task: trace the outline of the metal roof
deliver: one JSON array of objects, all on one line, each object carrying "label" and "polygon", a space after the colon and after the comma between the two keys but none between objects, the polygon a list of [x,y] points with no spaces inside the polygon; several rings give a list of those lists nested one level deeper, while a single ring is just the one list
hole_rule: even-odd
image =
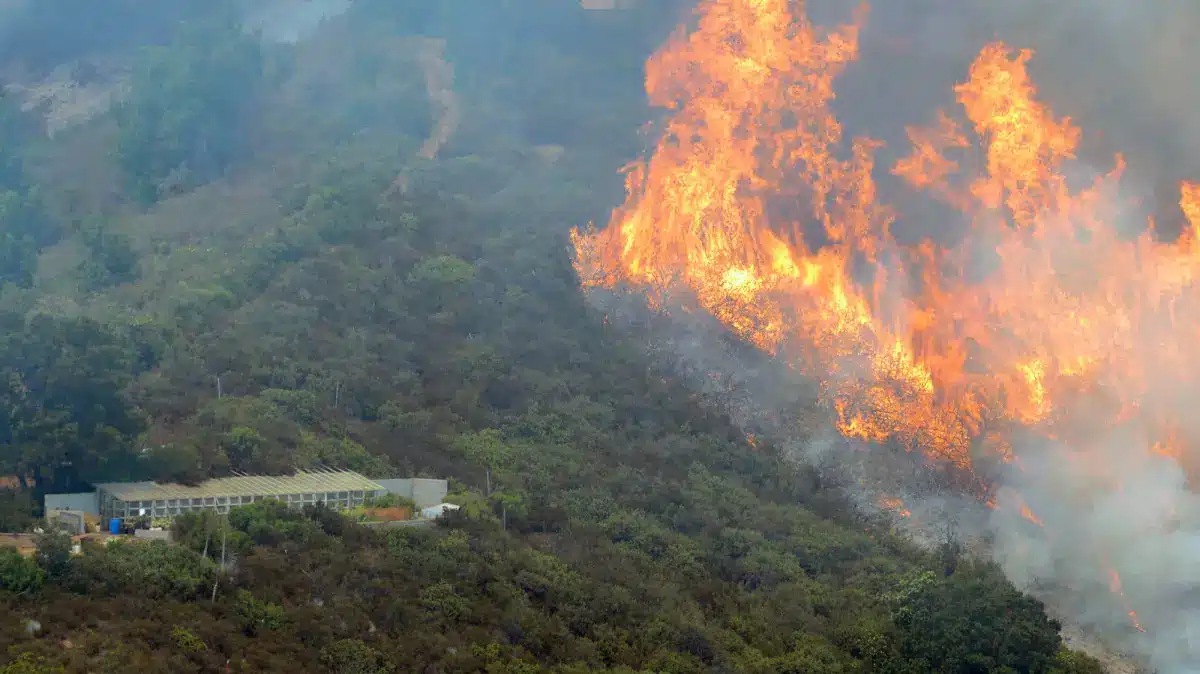
[{"label": "metal roof", "polygon": [[307,472],[301,471],[292,475],[278,476],[256,476],[242,475],[208,480],[196,486],[150,482],[110,483],[95,484],[96,488],[122,501],[141,501],[239,496],[264,496],[351,491],[386,491],[383,486],[357,473],[349,471],[333,471]]}]

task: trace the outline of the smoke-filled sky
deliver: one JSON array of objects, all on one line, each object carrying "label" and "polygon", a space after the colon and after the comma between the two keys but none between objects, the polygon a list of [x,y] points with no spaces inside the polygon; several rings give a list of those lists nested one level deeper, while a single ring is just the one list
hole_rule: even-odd
[{"label": "smoke-filled sky", "polygon": [[[1075,0],[1020,0],[998,3],[981,0],[915,0],[902,3],[872,3],[862,42],[862,59],[849,70],[839,87],[838,116],[852,132],[865,131],[890,143],[898,154],[906,151],[903,126],[927,123],[935,107],[953,103],[951,86],[964,78],[971,61],[985,43],[998,37],[1013,47],[1034,49],[1030,70],[1043,96],[1059,114],[1073,117],[1084,130],[1083,156],[1105,167],[1117,151],[1124,153],[1130,164],[1130,181],[1161,192],[1155,205],[1168,232],[1178,226],[1176,182],[1182,178],[1200,176],[1200,117],[1192,112],[1200,107],[1200,81],[1193,75],[1200,52],[1200,5],[1182,0],[1155,0],[1137,3]],[[819,0],[810,3],[810,14],[819,19],[845,21],[856,3],[848,0]]]}]

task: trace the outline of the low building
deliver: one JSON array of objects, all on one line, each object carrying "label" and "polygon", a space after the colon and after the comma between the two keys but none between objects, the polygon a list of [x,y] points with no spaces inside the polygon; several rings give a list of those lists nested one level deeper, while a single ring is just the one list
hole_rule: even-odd
[{"label": "low building", "polygon": [[46,511],[46,519],[48,526],[61,528],[67,531],[73,536],[81,535],[88,532],[88,516],[85,512],[77,510],[70,510],[56,509]]},{"label": "low building", "polygon": [[45,519],[48,525],[53,526],[64,527],[75,535],[100,530],[99,516],[99,504],[96,492],[82,493],[46,494],[44,498],[44,509]]},{"label": "low building", "polygon": [[282,476],[239,476],[211,479],[194,486],[178,484],[147,482],[97,484],[95,489],[102,519],[136,517],[173,518],[186,512],[208,510],[227,513],[230,508],[270,499],[275,499],[295,507],[320,503],[339,509],[362,505],[366,500],[389,492],[384,486],[357,473],[349,471],[318,471]]}]

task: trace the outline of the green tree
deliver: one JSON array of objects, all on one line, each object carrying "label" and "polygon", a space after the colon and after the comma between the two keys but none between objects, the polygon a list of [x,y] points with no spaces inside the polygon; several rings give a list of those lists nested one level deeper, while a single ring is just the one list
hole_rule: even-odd
[{"label": "green tree", "polygon": [[249,552],[254,544],[249,535],[244,531],[233,527],[226,516],[211,510],[185,512],[172,522],[173,541],[180,546],[219,562],[221,561],[223,549],[227,559],[239,557]]},{"label": "green tree", "polygon": [[201,639],[191,631],[184,627],[177,625],[172,627],[171,634],[172,640],[177,648],[181,651],[188,654],[199,653],[207,650],[207,646],[202,639]]},{"label": "green tree", "polygon": [[0,91],[0,189],[23,189],[27,186],[22,149],[32,130],[27,118],[21,113],[19,103],[14,96],[6,91]]},{"label": "green tree", "polygon": [[321,654],[321,664],[332,674],[386,674],[394,670],[380,652],[358,639],[343,639],[332,643],[322,649]]},{"label": "green tree", "polygon": [[58,239],[60,235],[59,229],[44,211],[38,191],[34,188],[24,190],[6,189],[0,184],[0,283],[6,282],[21,286],[28,286],[32,283],[40,251]]},{"label": "green tree", "polygon": [[0,532],[23,532],[29,530],[37,520],[34,515],[35,506],[28,489],[0,489]]},{"label": "green tree", "polygon": [[257,599],[249,591],[241,590],[235,595],[234,610],[241,622],[243,630],[249,635],[253,636],[269,630],[278,630],[284,626],[286,619],[286,615],[283,608],[279,605]]},{"label": "green tree", "polygon": [[411,271],[407,280],[408,289],[413,293],[413,305],[424,314],[436,318],[441,324],[449,321],[465,308],[467,291],[476,278],[476,268],[470,263],[452,255],[438,255],[423,259]]},{"label": "green tree", "polygon": [[79,265],[77,269],[86,289],[94,291],[113,285],[130,282],[136,279],[138,270],[138,257],[128,237],[115,230],[111,224],[103,222],[91,222],[82,227],[80,231],[81,238],[88,255]]},{"label": "green tree", "polygon": [[79,593],[100,596],[110,596],[131,592],[150,598],[192,600],[205,596],[211,589],[216,571],[214,562],[189,549],[159,541],[136,543],[120,541],[103,546],[90,548],[82,555],[71,560],[65,584]]},{"label": "green tree", "polygon": [[49,664],[44,657],[36,656],[31,653],[22,653],[13,660],[0,668],[0,674],[64,674],[66,670],[60,666]]},{"label": "green tree", "polygon": [[1103,664],[1098,660],[1085,654],[1071,651],[1064,646],[1059,652],[1054,669],[1050,669],[1050,674],[1102,674],[1107,671]]},{"label": "green tree", "polygon": [[61,227],[48,213],[43,202],[41,191],[31,183],[25,169],[24,150],[26,139],[34,135],[33,120],[0,90],[0,283],[10,283],[26,287],[32,282],[41,250],[58,241],[62,234]]},{"label": "green tree", "polygon": [[118,126],[117,157],[134,197],[145,203],[152,203],[162,196],[198,185],[220,174],[236,159],[246,139],[250,110],[263,77],[263,56],[259,40],[220,12],[219,17],[185,27],[168,46],[148,48],[135,69],[129,98],[117,109]]},{"label": "green tree", "polygon": [[1012,587],[995,566],[978,563],[961,563],[951,576],[943,578],[929,570],[905,583],[891,599],[894,620],[901,629],[900,651],[908,661],[928,663],[929,671],[951,673],[975,671],[1048,671],[1055,665],[1062,644],[1058,623],[1047,617],[1042,604]]},{"label": "green tree", "polygon": [[57,580],[65,576],[70,566],[73,544],[72,537],[63,530],[53,528],[35,537],[36,548],[35,555],[36,564],[49,578]]},{"label": "green tree", "polygon": [[12,474],[32,474],[40,488],[53,486],[67,491],[77,487],[83,474],[94,480],[107,476],[128,476],[136,468],[135,440],[145,428],[145,418],[129,398],[127,388],[136,370],[131,346],[119,334],[88,318],[65,318],[40,314],[0,338],[0,400],[0,465]]},{"label": "green tree", "polygon": [[229,524],[233,529],[246,535],[257,544],[280,544],[286,541],[301,544],[310,544],[319,540],[322,534],[320,526],[307,517],[299,510],[291,508],[286,504],[276,500],[262,500],[247,506],[242,506],[232,509],[228,517]]},{"label": "green tree", "polygon": [[45,573],[35,560],[22,556],[15,548],[0,548],[0,590],[19,594],[36,593],[42,586],[45,579]]},{"label": "green tree", "polygon": [[360,444],[348,438],[342,437],[319,436],[315,434],[305,432],[302,436],[300,445],[297,449],[296,457],[298,465],[305,468],[321,465],[352,470],[374,478],[390,477],[394,472],[386,458],[370,452]]},{"label": "green tree", "polygon": [[496,429],[486,429],[475,432],[463,434],[456,439],[453,447],[472,463],[493,472],[509,471],[513,466],[516,454],[512,447],[506,443],[500,431]]},{"label": "green tree", "polygon": [[427,611],[431,620],[447,623],[453,623],[466,616],[469,611],[469,603],[457,593],[453,585],[445,582],[440,582],[425,588],[421,592],[421,604]]}]

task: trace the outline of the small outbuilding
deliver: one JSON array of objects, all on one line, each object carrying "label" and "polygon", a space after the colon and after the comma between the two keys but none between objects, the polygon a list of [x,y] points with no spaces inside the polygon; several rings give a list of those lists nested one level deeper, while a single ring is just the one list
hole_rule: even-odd
[{"label": "small outbuilding", "polygon": [[57,509],[46,512],[46,520],[49,526],[62,528],[74,536],[84,534],[88,532],[89,517],[85,512],[77,510],[67,510]]},{"label": "small outbuilding", "polygon": [[422,518],[433,519],[441,517],[447,513],[459,510],[460,506],[455,504],[447,503],[440,503],[436,505],[424,508],[421,511]]}]

